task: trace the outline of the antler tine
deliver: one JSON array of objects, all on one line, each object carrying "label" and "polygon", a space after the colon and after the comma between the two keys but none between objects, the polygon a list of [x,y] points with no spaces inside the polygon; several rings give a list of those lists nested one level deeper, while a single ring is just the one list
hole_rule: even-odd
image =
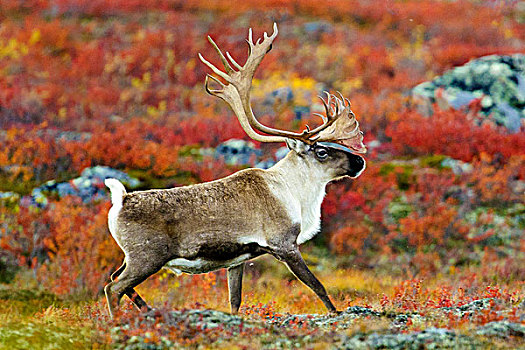
[{"label": "antler tine", "polygon": [[330,92],[325,91],[329,101],[330,113],[330,114],[329,118],[334,119],[332,118],[336,118],[339,113],[338,112],[338,107],[336,99],[337,99],[335,95],[328,93]]},{"label": "antler tine", "polygon": [[323,122],[327,122],[328,119],[325,117],[327,116],[325,116],[320,113],[313,113],[313,114],[322,118]]},{"label": "antler tine", "polygon": [[340,98],[339,97],[339,101],[341,104],[341,109],[345,109],[347,107],[346,103],[347,99],[344,97],[340,91],[337,91],[337,95],[338,94]]},{"label": "antler tine", "polygon": [[[318,96],[321,100],[325,109],[326,117],[326,118],[328,121],[331,117],[332,112],[331,114],[330,98],[330,94],[325,91],[324,91],[327,95],[327,100],[325,101],[323,97],[320,95]],[[324,117],[323,120],[325,119]]]},{"label": "antler tine", "polygon": [[225,87],[225,84],[223,83],[218,79],[212,75],[208,74],[207,73],[206,78],[210,78],[212,79],[223,87]]},{"label": "antler tine", "polygon": [[[261,44],[261,40],[263,40],[263,41],[269,38],[267,35],[267,33],[265,31],[264,39],[260,38],[258,38],[254,44],[253,39],[253,32],[252,28],[249,28],[249,32],[248,39],[247,41],[250,47],[250,52],[251,54],[251,49],[257,45],[259,45]],[[273,38],[272,39],[273,41]]]},{"label": "antler tine", "polygon": [[272,37],[273,38],[275,38],[277,36],[278,32],[278,30],[276,22],[274,22],[273,27],[274,34],[273,32]]},{"label": "antler tine", "polygon": [[222,88],[226,87],[225,86],[220,80],[209,74],[207,74],[205,80],[205,88],[207,92],[211,95],[218,95],[216,94],[222,91],[220,90],[209,89],[209,79],[210,78],[216,82],[221,85]]},{"label": "antler tine", "polygon": [[226,52],[226,55],[228,58],[237,69],[241,70],[242,68],[230,54],[229,52]]},{"label": "antler tine", "polygon": [[251,26],[249,29],[247,42],[252,45],[253,45],[253,32]]},{"label": "antler tine", "polygon": [[339,115],[340,111],[341,104],[342,104],[340,100],[337,96],[333,95],[334,99],[335,109],[335,114],[338,115]]},{"label": "antler tine", "polygon": [[225,73],[216,67],[211,63],[208,61],[199,53],[198,55],[200,60],[213,71],[213,72],[221,77],[230,83],[231,81],[230,76]]},{"label": "antler tine", "polygon": [[343,107],[347,108],[346,107],[350,108],[351,107],[351,103],[349,99],[344,97],[340,91],[337,91],[337,95],[338,94],[343,106]]},{"label": "antler tine", "polygon": [[267,32],[264,32],[264,39],[269,39],[267,38],[273,39],[272,40],[276,37],[278,33],[277,25],[274,21],[273,28],[273,32],[271,36],[269,37],[268,37]]},{"label": "antler tine", "polygon": [[219,56],[221,61],[223,64],[227,73],[230,74],[234,72],[233,68],[232,68],[220,49],[211,37],[212,36],[208,36],[208,40],[212,45],[217,52]]},{"label": "antler tine", "polygon": [[342,101],[346,100],[345,99],[341,92],[340,91],[336,91],[336,93],[339,95],[339,99]]}]

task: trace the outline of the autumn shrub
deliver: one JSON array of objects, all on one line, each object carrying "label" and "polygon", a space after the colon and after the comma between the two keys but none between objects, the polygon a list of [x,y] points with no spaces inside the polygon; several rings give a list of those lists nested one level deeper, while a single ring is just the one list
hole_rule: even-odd
[{"label": "autumn shrub", "polygon": [[4,203],[0,203],[0,216],[2,219],[2,226],[0,229],[0,247],[4,253],[16,259],[18,265],[25,268],[36,270],[40,262],[46,259],[47,255],[43,245],[43,238],[46,233],[47,222],[44,217],[40,217],[40,210],[36,208],[30,208],[17,205],[7,207]]},{"label": "autumn shrub", "polygon": [[39,283],[48,290],[58,295],[70,295],[97,296],[109,276],[123,257],[107,229],[107,214],[108,206],[106,202],[86,206],[77,198],[69,197],[59,201],[51,202],[48,207],[42,209],[19,207],[11,209],[0,207],[4,221],[0,239],[0,244],[3,249],[17,255],[20,266],[24,266],[32,269]]},{"label": "autumn shrub", "polygon": [[[461,287],[452,289],[450,285],[430,285],[427,280],[417,279],[403,280],[394,287],[392,292],[388,294],[383,294],[380,303],[382,309],[387,312],[416,312],[422,315],[431,314],[432,310],[452,308],[446,313],[446,318],[440,322],[446,322],[448,327],[457,328],[461,322],[480,325],[495,321],[508,320],[516,323],[516,308],[508,308],[504,306],[507,302],[512,304],[519,300],[519,292],[495,285],[479,285],[468,283],[459,284]],[[461,307],[477,301],[480,310],[471,315],[454,312],[454,307]]]},{"label": "autumn shrub", "polygon": [[475,159],[472,164],[475,170],[466,176],[466,182],[476,194],[477,204],[483,205],[513,203],[517,203],[522,202],[522,198],[524,187],[523,182],[525,179],[525,155],[521,154],[512,156],[507,160],[502,159],[499,154],[493,155],[482,153],[479,158]]},{"label": "autumn shrub", "polygon": [[99,165],[109,166],[120,169],[130,169],[141,170],[155,177],[168,177],[189,172],[197,180],[210,180],[233,172],[220,160],[208,156],[203,158],[198,152],[186,156],[181,148],[185,146],[214,146],[232,136],[241,136],[240,127],[236,124],[226,127],[220,120],[202,118],[183,121],[175,127],[153,126],[137,119],[124,123],[115,123],[102,126],[93,125],[89,133],[81,133],[74,139],[68,139],[68,134],[55,128],[49,128],[46,122],[32,127],[10,127],[0,138],[4,147],[0,150],[0,172],[8,182],[2,185],[3,189],[16,183],[24,193],[29,190],[28,185],[34,186],[51,179],[67,180],[73,177],[87,167]]},{"label": "autumn shrub", "polygon": [[87,207],[75,198],[67,198],[51,204],[51,208],[47,209],[45,214],[49,225],[48,232],[43,239],[43,244],[48,256],[48,260],[44,261],[38,269],[37,274],[39,281],[47,288],[58,295],[67,295],[84,294],[90,296],[98,295],[109,276],[123,257],[107,229],[107,214],[108,206],[106,202]]},{"label": "autumn shrub", "polygon": [[513,156],[508,159],[482,154],[481,158],[475,158],[473,162],[477,170],[457,175],[437,163],[432,168],[420,160],[400,162],[368,162],[367,171],[358,179],[348,183],[330,187],[323,206],[324,230],[329,237],[330,248],[336,253],[344,257],[348,263],[367,266],[385,260],[397,263],[401,270],[422,276],[439,271],[448,266],[475,264],[482,265],[486,255],[496,251],[500,258],[515,256],[514,264],[511,260],[497,268],[511,270],[513,276],[521,275],[514,270],[524,259],[520,252],[524,241],[520,234],[524,225],[520,219],[523,182],[521,178],[523,156]]},{"label": "autumn shrub", "polygon": [[397,122],[389,124],[386,130],[386,135],[391,138],[392,145],[401,154],[417,155],[440,154],[447,155],[453,158],[469,162],[483,153],[493,156],[498,155],[506,159],[514,155],[523,155],[525,151],[525,133],[507,134],[486,124],[481,126],[475,125],[471,119],[462,112],[454,110],[438,110],[430,117],[424,117],[411,110],[404,112]]}]

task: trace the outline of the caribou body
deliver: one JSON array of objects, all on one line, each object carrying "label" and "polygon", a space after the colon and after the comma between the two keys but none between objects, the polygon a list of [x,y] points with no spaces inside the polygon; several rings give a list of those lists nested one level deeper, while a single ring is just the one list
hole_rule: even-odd
[{"label": "caribou body", "polygon": [[[264,254],[270,254],[286,264],[295,276],[313,290],[331,313],[336,311],[323,286],[310,271],[302,258],[298,247],[319,232],[321,208],[326,186],[330,181],[344,177],[356,178],[366,168],[363,157],[354,153],[365,152],[362,137],[348,100],[328,94],[326,101],[322,100],[326,110],[323,125],[315,129],[296,133],[265,127],[256,120],[249,104],[249,90],[255,70],[277,34],[277,29],[274,24],[274,34],[269,37],[265,34],[262,42],[253,43],[250,30],[249,38],[250,54],[245,65],[240,67],[227,52],[228,57],[237,70],[232,69],[214,42],[210,40],[219,53],[227,72],[223,72],[201,57],[202,61],[226,81],[227,85],[211,76],[222,89],[210,90],[207,79],[206,88],[208,92],[223,99],[229,104],[249,136],[262,142],[286,142],[290,151],[286,157],[269,169],[247,169],[215,181],[177,188],[142,191],[128,193],[118,180],[108,178],[105,183],[111,190],[112,207],[108,219],[110,232],[126,256],[123,264],[111,277],[111,282],[104,287],[111,316],[125,293],[139,309],[150,309],[133,288],[164,267],[178,273],[205,273],[222,268],[228,268],[228,280],[232,313],[237,313],[241,302],[242,277],[244,262]],[[268,135],[258,134],[255,129]]]}]

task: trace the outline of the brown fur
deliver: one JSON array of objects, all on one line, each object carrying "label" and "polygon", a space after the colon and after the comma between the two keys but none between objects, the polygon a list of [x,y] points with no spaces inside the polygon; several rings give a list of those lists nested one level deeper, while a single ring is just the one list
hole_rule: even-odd
[{"label": "brown fur", "polygon": [[[212,254],[232,257],[240,248],[239,239],[247,235],[262,232],[278,232],[279,228],[289,226],[291,222],[282,206],[270,193],[259,169],[248,169],[219,180],[195,185],[165,190],[154,190],[134,192],[125,195],[119,217],[119,230],[117,238],[122,244],[123,249],[129,254],[142,250],[144,242],[148,241],[148,248],[161,253],[167,250],[166,259],[171,259],[179,257],[190,259],[200,256],[206,257]],[[158,238],[151,237],[150,232],[154,232]],[[128,235],[133,235],[133,239],[126,239]]]}]

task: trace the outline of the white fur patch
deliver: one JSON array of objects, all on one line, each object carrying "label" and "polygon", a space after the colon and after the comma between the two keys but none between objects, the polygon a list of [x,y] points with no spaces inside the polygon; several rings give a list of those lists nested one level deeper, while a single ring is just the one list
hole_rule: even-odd
[{"label": "white fur patch", "polygon": [[317,198],[314,197],[311,203],[303,208],[301,215],[302,219],[301,224],[301,231],[297,239],[297,244],[302,244],[307,241],[311,239],[320,231],[321,223],[321,205],[325,195],[325,191],[323,187],[322,191],[318,191]]},{"label": "white fur patch", "polygon": [[268,245],[264,237],[250,236],[246,237],[241,237],[238,242],[238,243],[242,244],[246,244],[255,243],[262,247],[267,247]]},{"label": "white fur patch", "polygon": [[325,190],[327,183],[331,180],[321,169],[308,167],[306,165],[299,163],[294,167],[286,166],[279,166],[279,163],[268,171],[273,174],[272,181],[267,182],[272,193],[283,205],[293,224],[301,224],[301,231],[296,240],[297,244],[301,244],[311,239],[319,232],[321,223],[321,205],[325,195]]},{"label": "white fur patch", "polygon": [[110,208],[108,215],[108,223],[109,229],[113,237],[115,238],[115,234],[117,229],[117,221],[118,215],[122,207],[122,205],[118,205],[118,206],[115,205]]},{"label": "white fur patch", "polygon": [[222,268],[227,268],[240,265],[245,261],[249,260],[252,256],[251,254],[243,254],[233,259],[224,261],[215,261],[203,259],[199,258],[194,260],[190,260],[182,258],[177,258],[170,261],[164,266],[166,268],[177,274],[186,273],[191,274],[195,274],[206,273]]}]

